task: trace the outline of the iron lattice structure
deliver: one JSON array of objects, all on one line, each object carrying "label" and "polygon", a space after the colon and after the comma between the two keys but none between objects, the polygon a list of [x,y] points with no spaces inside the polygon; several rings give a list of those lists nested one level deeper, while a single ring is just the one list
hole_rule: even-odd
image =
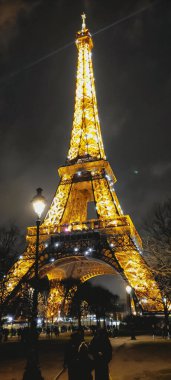
[{"label": "iron lattice structure", "polygon": [[[91,53],[93,45],[92,39],[83,19],[82,30],[77,33],[76,44],[78,51],[78,60],[74,117],[69,150],[65,166],[58,168],[60,181],[54,198],[47,214],[40,228],[40,251],[39,264],[41,276],[48,275],[50,280],[60,279],[66,276],[66,271],[70,270],[70,275],[78,277],[83,281],[98,275],[118,272],[132,288],[137,300],[144,311],[155,312],[163,309],[161,295],[156,283],[142,256],[142,242],[129,216],[123,213],[114,188],[116,179],[105,155],[101,134],[97,105]],[[33,275],[36,234],[36,227],[28,227],[27,240],[28,245],[26,251],[11,270],[6,279],[5,290],[3,288],[3,299],[6,303],[19,289],[23,281]],[[89,219],[88,209],[93,203],[97,214],[94,219]]]}]

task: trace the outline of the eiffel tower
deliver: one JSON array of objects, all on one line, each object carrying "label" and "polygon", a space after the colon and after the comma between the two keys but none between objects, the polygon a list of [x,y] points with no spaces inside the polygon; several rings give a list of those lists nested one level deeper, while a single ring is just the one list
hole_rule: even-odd
[{"label": "eiffel tower", "polygon": [[[78,278],[83,282],[93,277],[104,274],[114,274],[119,273],[125,281],[132,288],[135,302],[144,312],[155,312],[162,309],[161,294],[151,273],[143,258],[142,245],[141,239],[137,232],[131,219],[128,215],[124,215],[117,197],[114,187],[116,180],[115,176],[106,158],[101,133],[97,105],[91,52],[93,47],[93,41],[85,22],[85,15],[82,14],[82,29],[76,34],[76,43],[78,54],[75,106],[70,144],[66,164],[58,169],[60,179],[57,190],[46,216],[40,227],[40,240],[39,261],[40,277],[47,275],[50,281],[59,280],[68,276]],[[22,256],[12,268],[7,276],[5,290],[3,294],[3,301],[8,302],[19,290],[23,282],[33,276],[36,235],[36,226],[28,227],[26,239],[28,244],[26,250]]]}]

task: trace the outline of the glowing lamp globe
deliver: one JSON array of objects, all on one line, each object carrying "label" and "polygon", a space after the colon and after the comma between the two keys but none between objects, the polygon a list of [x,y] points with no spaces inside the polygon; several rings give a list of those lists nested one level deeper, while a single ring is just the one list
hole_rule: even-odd
[{"label": "glowing lamp globe", "polygon": [[131,286],[127,285],[126,287],[126,291],[129,295],[130,294],[132,290]]},{"label": "glowing lamp globe", "polygon": [[42,191],[44,191],[40,188],[36,189],[37,193],[33,199],[32,202],[33,208],[38,217],[41,218],[41,216],[45,208],[46,204],[46,202],[44,196],[42,195]]},{"label": "glowing lamp globe", "polygon": [[167,298],[165,297],[163,297],[163,301],[166,305]]}]

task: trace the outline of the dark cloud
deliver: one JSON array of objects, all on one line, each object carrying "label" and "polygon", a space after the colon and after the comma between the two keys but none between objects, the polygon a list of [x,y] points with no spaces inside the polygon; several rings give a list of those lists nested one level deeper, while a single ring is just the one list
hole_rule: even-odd
[{"label": "dark cloud", "polygon": [[28,15],[34,7],[38,5],[40,3],[37,1],[33,2],[31,1],[29,2],[25,0],[2,0],[0,3],[0,50],[6,50],[13,39],[16,38],[18,31],[18,22],[20,17],[24,17]]},{"label": "dark cloud", "polygon": [[153,176],[159,177],[163,178],[162,177],[168,174],[169,176],[171,173],[170,174],[171,170],[171,161],[169,162],[161,162],[154,164],[151,168],[151,172]]}]

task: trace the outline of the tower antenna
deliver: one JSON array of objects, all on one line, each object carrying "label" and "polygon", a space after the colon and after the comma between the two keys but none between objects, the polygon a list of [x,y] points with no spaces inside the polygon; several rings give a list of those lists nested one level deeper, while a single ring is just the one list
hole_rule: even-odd
[{"label": "tower antenna", "polygon": [[86,16],[84,12],[83,13],[81,16],[82,18],[82,31],[85,31],[86,27],[86,22],[85,24]]}]

